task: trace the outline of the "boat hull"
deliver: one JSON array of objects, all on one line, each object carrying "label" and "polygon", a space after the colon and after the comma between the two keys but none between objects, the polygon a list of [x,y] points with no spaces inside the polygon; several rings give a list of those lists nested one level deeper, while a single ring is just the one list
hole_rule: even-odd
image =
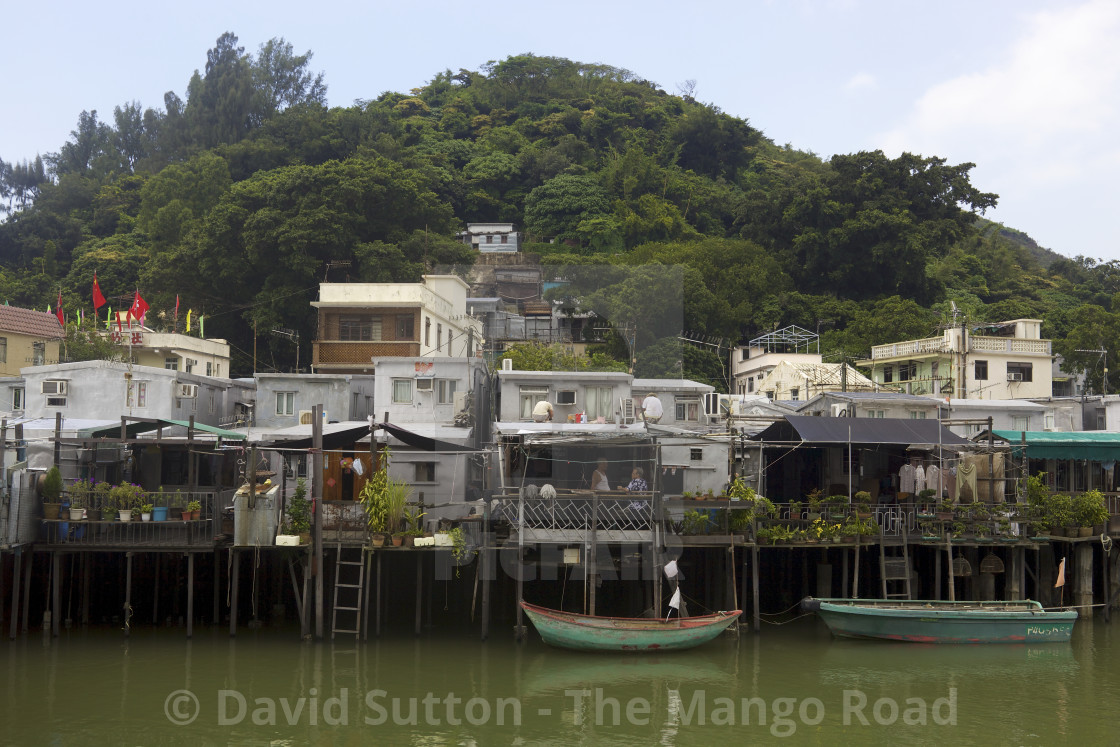
[{"label": "boat hull", "polygon": [[585,651],[640,652],[659,652],[689,649],[711,641],[734,622],[742,613],[738,610],[700,617],[676,618],[668,621],[653,619],[595,617],[551,610],[522,602],[523,609],[545,642],[556,647]]},{"label": "boat hull", "polygon": [[889,600],[864,600],[817,599],[805,601],[804,608],[815,609],[836,637],[928,643],[1064,643],[1070,640],[1077,615],[1076,611],[1046,611],[1037,602],[993,603],[927,601],[900,602]]}]

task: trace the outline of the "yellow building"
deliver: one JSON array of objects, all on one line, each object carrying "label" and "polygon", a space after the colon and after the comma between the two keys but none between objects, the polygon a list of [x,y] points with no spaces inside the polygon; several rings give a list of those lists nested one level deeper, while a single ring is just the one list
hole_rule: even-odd
[{"label": "yellow building", "polygon": [[20,377],[20,369],[29,366],[56,364],[59,360],[60,342],[63,336],[63,328],[54,314],[5,305],[0,307],[0,377]]},{"label": "yellow building", "polygon": [[127,360],[130,351],[133,362],[139,365],[178,371],[219,378],[228,378],[230,370],[230,348],[225,339],[212,338],[208,339],[186,334],[156,331],[141,325],[134,320],[130,323],[120,312],[121,327],[114,322],[105,334],[124,350],[123,357]]}]

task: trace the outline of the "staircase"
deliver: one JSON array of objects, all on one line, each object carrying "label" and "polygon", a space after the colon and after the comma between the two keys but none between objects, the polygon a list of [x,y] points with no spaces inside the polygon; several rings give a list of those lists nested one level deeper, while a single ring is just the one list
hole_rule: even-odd
[{"label": "staircase", "polygon": [[[911,565],[908,550],[908,544],[905,539],[892,541],[883,536],[880,543],[880,574],[882,586],[882,599],[912,599],[911,582]],[[888,549],[893,551],[888,554]]]},{"label": "staircase", "polygon": [[365,584],[365,573],[364,550],[361,546],[343,547],[340,541],[336,546],[336,566],[334,581],[331,627],[331,640],[335,640],[336,634],[354,635],[356,641],[361,633],[362,604]]}]

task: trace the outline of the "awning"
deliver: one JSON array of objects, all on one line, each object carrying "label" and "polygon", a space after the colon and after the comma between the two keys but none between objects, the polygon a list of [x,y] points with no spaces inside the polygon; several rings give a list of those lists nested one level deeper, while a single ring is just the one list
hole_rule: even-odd
[{"label": "awning", "polygon": [[1014,453],[1021,455],[1024,445],[1026,449],[1026,457],[1033,459],[1076,459],[1105,462],[1120,459],[1120,432],[1099,431],[1077,432],[1025,431],[994,430],[993,435],[1009,443]]},{"label": "awning", "polygon": [[803,442],[809,444],[831,445],[835,444],[884,445],[968,446],[973,444],[932,419],[864,418],[805,416],[791,416],[773,424],[751,438],[756,441],[773,442]]},{"label": "awning", "polygon": [[[368,423],[354,424],[331,424],[325,425],[322,437],[322,450],[331,451],[349,447],[370,434],[370,427]],[[258,448],[266,449],[273,448],[304,450],[313,448],[313,437],[300,435],[288,440],[277,439],[259,444]],[[304,430],[311,426],[302,426]],[[336,430],[331,427],[338,426]]]},{"label": "awning", "polygon": [[[135,438],[141,433],[149,432],[164,427],[177,426],[190,429],[191,425],[189,421],[168,419],[146,419],[131,419],[126,425],[126,432],[127,438]],[[194,431],[203,432],[229,440],[246,440],[246,435],[240,432],[227,430],[195,422],[193,426]],[[89,436],[91,438],[108,438],[119,437],[121,429],[119,424],[91,430]]]},{"label": "awning", "polygon": [[480,450],[469,446],[461,445],[425,436],[388,423],[382,423],[377,426],[398,440],[417,449],[434,452],[476,452]]}]

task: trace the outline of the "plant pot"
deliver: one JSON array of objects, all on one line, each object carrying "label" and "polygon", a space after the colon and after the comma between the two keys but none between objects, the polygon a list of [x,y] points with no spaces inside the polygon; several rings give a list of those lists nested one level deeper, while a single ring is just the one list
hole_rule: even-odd
[{"label": "plant pot", "polygon": [[152,521],[160,522],[168,520],[168,507],[160,506],[155,506],[152,511]]},{"label": "plant pot", "polygon": [[131,509],[118,509],[119,521],[123,522],[127,522],[131,521],[132,516]]},{"label": "plant pot", "polygon": [[407,548],[413,548],[414,544],[415,536],[411,535],[407,535],[409,536],[404,537],[404,546]]},{"label": "plant pot", "polygon": [[60,519],[61,503],[49,503],[45,502],[42,504],[43,508],[44,519],[51,520],[55,520]]},{"label": "plant pot", "polygon": [[70,521],[70,510],[67,506],[62,506],[59,511],[59,519],[66,521]]},{"label": "plant pot", "polygon": [[183,509],[180,513],[181,518],[183,521],[187,521],[191,520],[192,512],[184,510]]},{"label": "plant pot", "polygon": [[936,519],[939,521],[952,521],[953,517],[952,512],[938,512],[936,515]]},{"label": "plant pot", "polygon": [[371,534],[370,541],[372,547],[380,547],[384,546],[385,540],[385,536],[379,533]]},{"label": "plant pot", "polygon": [[100,511],[100,516],[102,521],[112,522],[117,520],[118,514],[117,510],[109,508],[102,508]]},{"label": "plant pot", "polygon": [[191,512],[191,520],[196,521],[200,520],[201,510],[199,509]]},{"label": "plant pot", "polygon": [[450,534],[445,532],[436,532],[434,536],[435,541],[434,545],[437,547],[452,547],[454,544]]},{"label": "plant pot", "polygon": [[141,514],[141,521],[148,522],[152,520],[152,513],[146,512]]},{"label": "plant pot", "polygon": [[1083,526],[1078,528],[1078,537],[1085,538],[1093,536],[1093,527],[1089,526]]},{"label": "plant pot", "polygon": [[800,520],[801,516],[801,511],[794,511],[790,510],[790,520]]},{"label": "plant pot", "polygon": [[311,540],[310,532],[304,532],[299,534],[300,545],[310,544]]},{"label": "plant pot", "polygon": [[404,541],[404,537],[400,535],[392,535],[391,539],[391,543],[393,547],[401,547]]},{"label": "plant pot", "polygon": [[86,517],[86,509],[82,508],[76,508],[70,507],[70,521],[83,521]]}]

